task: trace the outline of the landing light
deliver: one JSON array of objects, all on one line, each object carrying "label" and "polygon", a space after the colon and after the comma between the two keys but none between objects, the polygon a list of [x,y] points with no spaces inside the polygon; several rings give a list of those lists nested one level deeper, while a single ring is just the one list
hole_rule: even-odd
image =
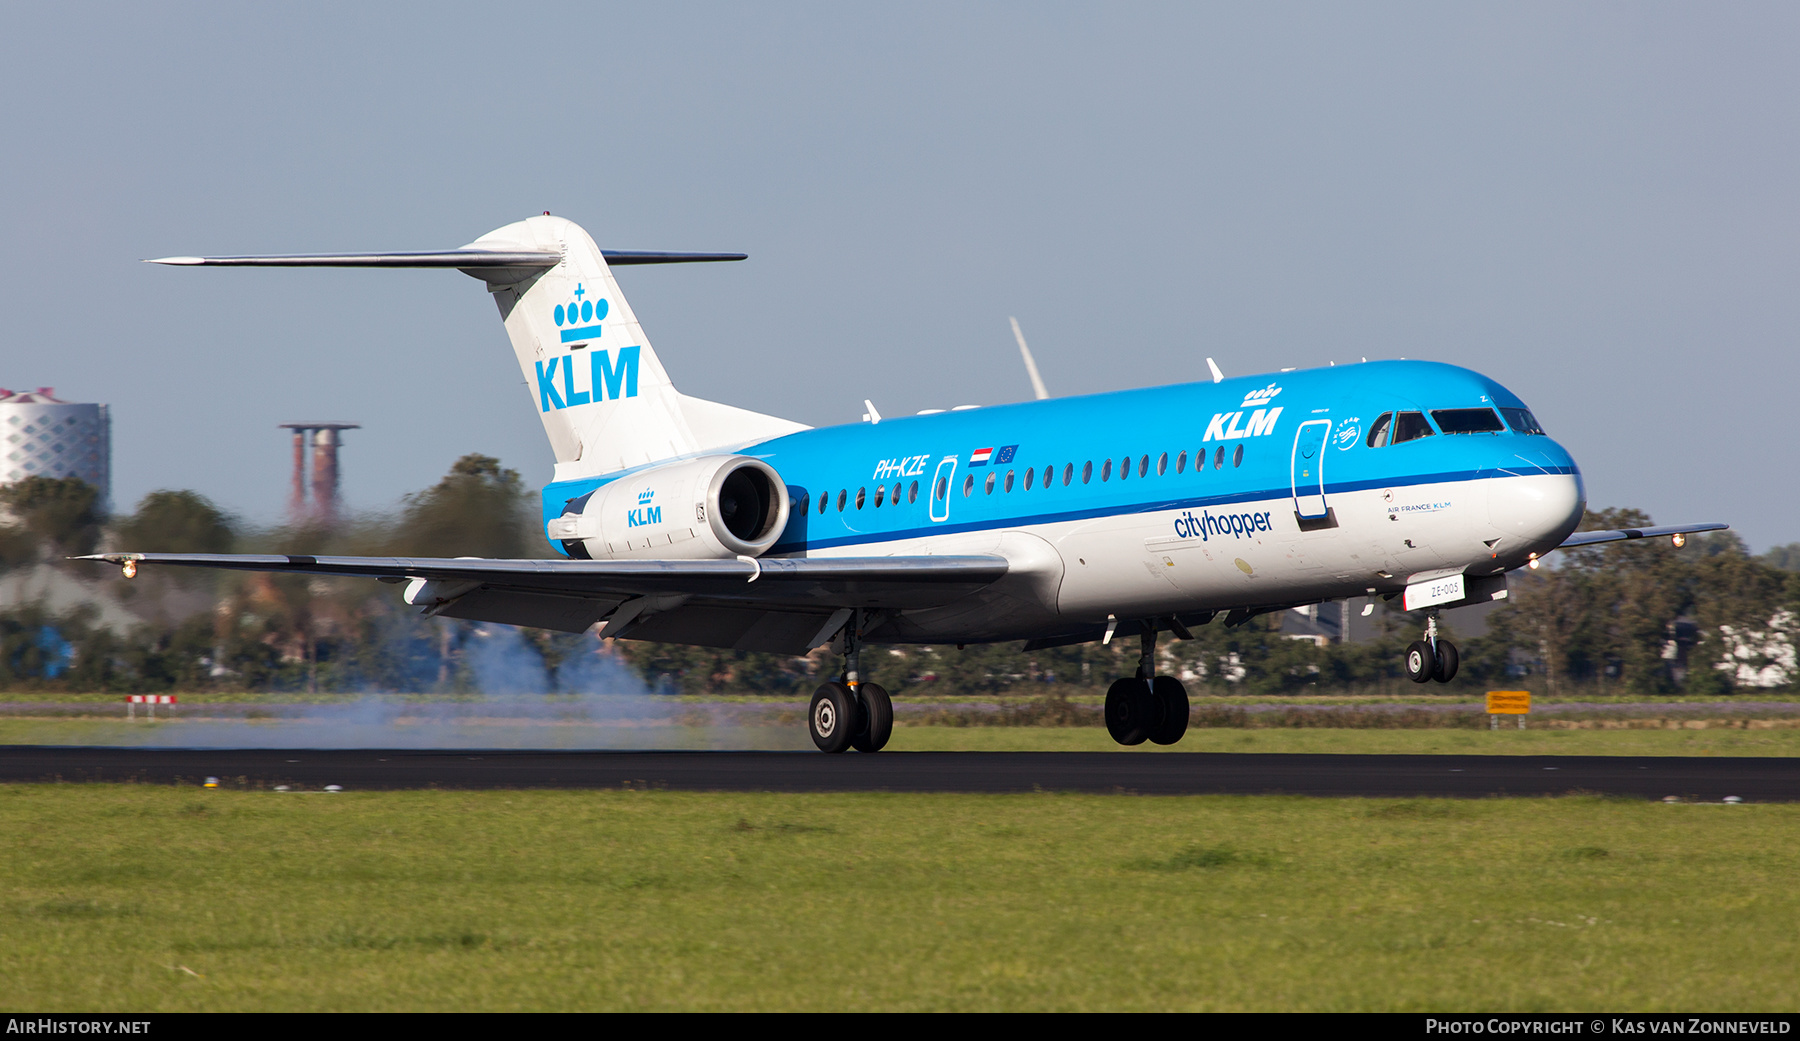
[{"label": "landing light", "polygon": [[1685,545],[1686,541],[1685,535],[1681,533],[1677,533],[1672,536],[1672,542],[1675,548],[1679,548]]},{"label": "landing light", "polygon": [[127,579],[133,579],[137,573],[138,568],[137,561],[133,560],[128,560],[123,563],[122,568],[123,577]]},{"label": "landing light", "polygon": [[1537,555],[1534,553],[1529,556],[1528,565],[1530,569],[1538,569],[1540,566],[1540,560]]}]

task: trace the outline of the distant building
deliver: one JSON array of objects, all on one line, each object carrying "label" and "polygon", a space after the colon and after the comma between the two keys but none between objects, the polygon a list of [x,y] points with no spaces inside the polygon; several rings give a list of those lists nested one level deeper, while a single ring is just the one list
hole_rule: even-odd
[{"label": "distant building", "polygon": [[34,476],[56,478],[77,477],[99,489],[101,503],[110,504],[110,419],[107,405],[71,403],[54,398],[52,387],[29,391],[12,391],[0,387],[0,484],[9,484]]}]

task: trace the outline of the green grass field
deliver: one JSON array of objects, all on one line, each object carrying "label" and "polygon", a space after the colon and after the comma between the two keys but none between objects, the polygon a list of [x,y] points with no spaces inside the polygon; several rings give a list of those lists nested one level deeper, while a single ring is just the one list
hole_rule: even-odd
[{"label": "green grass field", "polygon": [[701,794],[665,792],[418,792],[303,795],[136,786],[0,786],[0,1003],[10,1010],[997,1009],[1778,1010],[1798,1005],[1800,805],[1679,805],[1585,798],[1431,801],[1226,797]]}]

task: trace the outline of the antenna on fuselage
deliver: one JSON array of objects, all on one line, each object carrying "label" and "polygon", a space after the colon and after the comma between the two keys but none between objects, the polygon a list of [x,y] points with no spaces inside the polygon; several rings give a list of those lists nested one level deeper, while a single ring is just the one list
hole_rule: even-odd
[{"label": "antenna on fuselage", "polygon": [[1214,383],[1218,383],[1223,381],[1225,377],[1213,358],[1207,357],[1206,361]]},{"label": "antenna on fuselage", "polygon": [[1037,400],[1044,400],[1050,397],[1033,358],[1016,317],[1008,317],[1018,344]]}]

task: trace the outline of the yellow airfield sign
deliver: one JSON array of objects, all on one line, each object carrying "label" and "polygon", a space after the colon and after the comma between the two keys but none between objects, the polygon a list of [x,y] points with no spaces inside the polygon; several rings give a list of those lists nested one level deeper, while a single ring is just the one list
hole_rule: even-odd
[{"label": "yellow airfield sign", "polygon": [[1521,715],[1530,713],[1531,695],[1529,691],[1487,691],[1486,696],[1486,712],[1491,715],[1506,714]]}]

